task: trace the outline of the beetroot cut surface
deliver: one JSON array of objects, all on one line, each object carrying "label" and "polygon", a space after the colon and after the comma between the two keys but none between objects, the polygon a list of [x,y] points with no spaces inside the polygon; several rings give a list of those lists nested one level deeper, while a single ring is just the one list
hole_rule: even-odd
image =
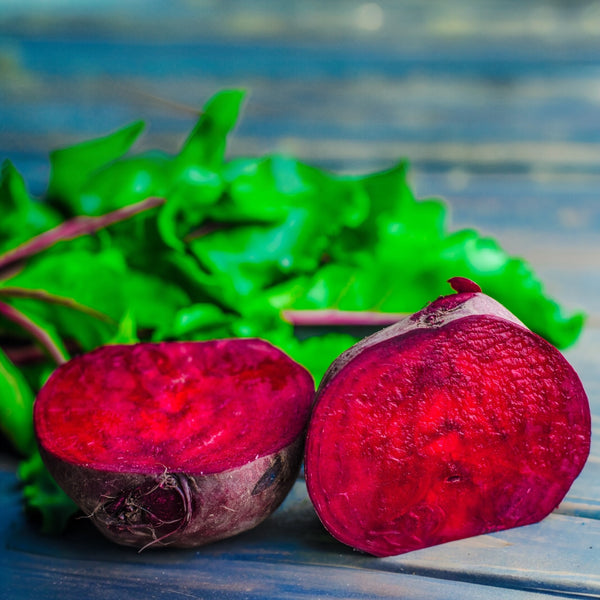
[{"label": "beetroot cut surface", "polygon": [[538,522],[556,508],[583,467],[589,453],[591,430],[589,404],[578,376],[557,349],[527,329],[501,305],[480,292],[475,283],[459,278],[450,281],[458,293],[437,299],[421,311],[359,342],[334,362],[319,387],[306,441],[305,472],[309,495],[323,524],[336,539],[354,548],[378,556],[394,555],[462,538]]},{"label": "beetroot cut surface", "polygon": [[161,545],[196,546],[239,533],[257,525],[279,505],[294,482],[301,464],[304,435],[314,394],[314,384],[310,373],[273,346],[258,339],[229,339],[204,342],[172,342],[106,346],[75,358],[56,370],[39,393],[34,406],[34,422],[41,453],[51,474],[105,535],[116,542],[141,548]]}]

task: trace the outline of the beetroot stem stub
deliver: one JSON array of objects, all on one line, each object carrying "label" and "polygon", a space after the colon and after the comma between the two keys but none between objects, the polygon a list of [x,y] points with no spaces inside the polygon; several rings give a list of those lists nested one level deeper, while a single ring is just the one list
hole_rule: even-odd
[{"label": "beetroot stem stub", "polygon": [[320,518],[332,535],[349,546],[379,556],[393,555],[462,538],[537,522],[556,508],[583,467],[589,452],[591,428],[588,400],[575,371],[555,348],[514,320],[504,318],[506,311],[490,298],[460,283],[457,291],[469,291],[467,298],[450,309],[443,297],[428,308],[439,313],[434,319],[409,318],[364,340],[337,360],[319,388],[308,431],[305,461],[307,488]]},{"label": "beetroot stem stub", "polygon": [[[117,537],[131,540],[131,545],[141,545],[140,551],[154,544],[168,544],[170,538],[186,528],[192,518],[193,510],[192,496],[189,481],[183,474],[163,473],[154,484],[148,482],[131,490],[124,490],[120,496],[109,498],[95,510],[94,517],[99,521]],[[135,543],[139,538],[140,544]],[[149,535],[152,539],[147,541]]]},{"label": "beetroot stem stub", "polygon": [[481,288],[478,284],[471,280],[464,277],[456,276],[448,280],[452,288],[458,293],[478,293],[482,292]]}]

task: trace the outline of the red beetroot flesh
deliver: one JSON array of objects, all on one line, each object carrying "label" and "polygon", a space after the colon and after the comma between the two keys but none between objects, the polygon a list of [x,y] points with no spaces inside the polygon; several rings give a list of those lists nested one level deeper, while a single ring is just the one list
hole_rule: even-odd
[{"label": "red beetroot flesh", "polygon": [[227,340],[204,342],[174,342],[120,346],[106,346],[72,360],[57,369],[40,392],[34,406],[34,421],[42,455],[51,473],[106,535],[117,542],[141,547],[159,542],[182,546],[193,546],[224,537],[256,525],[278,506],[293,483],[301,462],[304,434],[314,394],[314,384],[308,372],[270,344],[261,340]]},{"label": "red beetroot flesh", "polygon": [[463,281],[453,283],[460,293],[441,298],[413,316],[359,343],[334,363],[320,386],[308,433],[305,461],[307,488],[323,525],[341,542],[377,556],[393,555],[453,540],[541,521],[559,504],[585,463],[589,450],[591,429],[588,400],[577,375],[557,350],[524,327],[502,307]]}]

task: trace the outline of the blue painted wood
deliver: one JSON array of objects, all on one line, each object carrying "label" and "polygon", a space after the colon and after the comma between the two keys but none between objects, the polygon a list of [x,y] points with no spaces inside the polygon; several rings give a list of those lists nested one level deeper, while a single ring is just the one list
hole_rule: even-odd
[{"label": "blue painted wood", "polygon": [[535,0],[383,1],[274,2],[155,0],[124,2],[0,0],[0,153],[16,163],[34,194],[43,194],[48,176],[48,152],[57,147],[99,135],[143,117],[149,125],[139,147],[175,150],[194,123],[195,113],[209,96],[222,87],[248,87],[251,97],[230,146],[231,156],[283,152],[344,173],[388,167],[401,158],[410,158],[416,194],[446,198],[455,228],[473,226],[498,238],[510,252],[527,258],[555,296],[591,315],[581,342],[567,352],[590,397],[594,433],[590,460],[558,510],[539,524],[385,559],[374,559],[349,550],[331,538],[319,524],[300,479],[282,507],[255,531],[194,551],[136,552],[107,543],[86,521],[76,521],[64,537],[43,537],[22,515],[12,457],[0,456],[0,588],[11,598],[179,598],[483,598],[600,597],[600,322],[600,132],[598,78],[600,71],[600,11],[594,3]]},{"label": "blue painted wood", "polygon": [[83,593],[89,598],[116,598],[125,592],[133,598],[166,597],[179,593],[202,598],[432,598],[535,598],[528,593],[547,592],[562,598],[577,595],[600,596],[600,575],[597,564],[600,541],[600,521],[554,515],[539,524],[461,541],[385,559],[378,559],[355,552],[334,540],[323,530],[309,501],[303,481],[299,480],[281,508],[260,527],[234,538],[195,550],[166,550],[137,553],[104,540],[87,522],[81,521],[62,537],[44,538],[25,522],[17,507],[15,491],[7,492],[12,480],[5,475],[0,479],[3,489],[5,519],[0,527],[0,534],[5,550],[0,555],[0,570],[17,599],[37,598],[41,589],[47,598],[75,599]]}]

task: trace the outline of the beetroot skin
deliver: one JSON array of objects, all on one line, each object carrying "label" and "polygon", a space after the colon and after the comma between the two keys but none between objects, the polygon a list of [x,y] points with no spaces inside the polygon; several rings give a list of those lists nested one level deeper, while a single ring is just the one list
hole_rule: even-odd
[{"label": "beetroot skin", "polygon": [[269,343],[254,339],[230,339],[205,342],[173,342],[107,346],[75,358],[57,369],[40,392],[34,405],[34,423],[42,457],[49,470],[61,486],[109,539],[121,544],[142,548],[167,544],[180,547],[197,546],[233,535],[256,526],[280,504],[297,476],[302,457],[304,435],[314,395],[314,382],[307,371]]},{"label": "beetroot skin", "polygon": [[417,313],[359,342],[334,362],[319,387],[306,442],[305,469],[308,492],[322,522],[334,537],[352,547],[377,556],[394,555],[462,538],[537,522],[556,508],[583,467],[589,453],[591,432],[589,404],[578,376],[558,350],[529,330],[501,305],[482,293],[475,283],[459,278],[449,280],[458,293],[442,297]]}]

